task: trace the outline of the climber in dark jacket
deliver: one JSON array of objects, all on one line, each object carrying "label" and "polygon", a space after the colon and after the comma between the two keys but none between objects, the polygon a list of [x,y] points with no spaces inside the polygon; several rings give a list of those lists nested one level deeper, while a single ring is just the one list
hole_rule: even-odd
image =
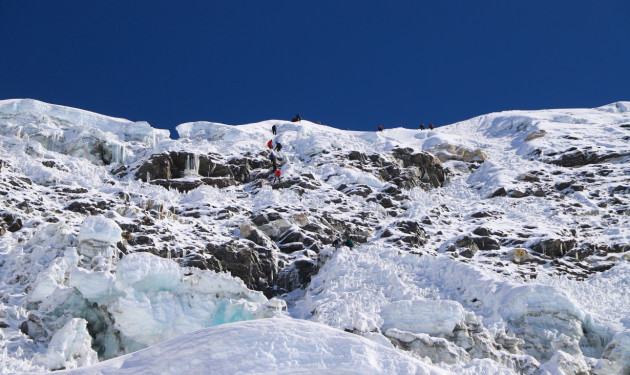
[{"label": "climber in dark jacket", "polygon": [[425,128],[424,124],[421,124],[420,126],[420,130],[425,130]]},{"label": "climber in dark jacket", "polygon": [[351,249],[353,249],[354,245],[354,243],[351,238],[348,238],[345,243],[345,245],[349,247]]},{"label": "climber in dark jacket", "polygon": [[282,148],[282,145],[278,142],[276,142],[275,149],[276,151],[280,152]]},{"label": "climber in dark jacket", "polygon": [[275,124],[272,126],[272,131],[273,135],[276,135],[277,133],[277,128]]},{"label": "climber in dark jacket", "polygon": [[338,238],[337,238],[333,241],[332,246],[337,250],[340,246],[341,248],[341,240]]}]

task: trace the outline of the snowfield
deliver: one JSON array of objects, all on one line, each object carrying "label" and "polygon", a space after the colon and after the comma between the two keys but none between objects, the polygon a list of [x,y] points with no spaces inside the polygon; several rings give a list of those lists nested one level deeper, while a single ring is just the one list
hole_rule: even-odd
[{"label": "snowfield", "polygon": [[[397,128],[376,132],[352,132],[304,121],[294,123],[277,120],[241,125],[198,122],[178,125],[179,140],[147,124],[29,100],[0,100],[0,374],[58,371],[75,374],[205,374],[610,374],[630,374],[630,138],[630,102],[618,102],[597,108],[499,112],[430,130]],[[283,178],[273,184],[268,154],[275,153]],[[334,238],[353,238],[354,248],[332,246]],[[282,151],[266,149],[268,140],[282,144]]]}]

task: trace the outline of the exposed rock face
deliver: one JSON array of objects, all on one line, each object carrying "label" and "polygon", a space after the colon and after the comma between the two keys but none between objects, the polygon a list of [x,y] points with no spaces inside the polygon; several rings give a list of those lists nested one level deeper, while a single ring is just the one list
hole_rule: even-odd
[{"label": "exposed rock face", "polygon": [[570,240],[556,239],[548,239],[546,240],[540,241],[532,245],[531,244],[531,249],[536,252],[548,256],[555,258],[561,258],[576,246],[576,241],[571,239]]},{"label": "exposed rock face", "polygon": [[550,160],[549,163],[564,167],[579,167],[591,164],[597,164],[630,156],[630,152],[612,152],[601,154],[591,151],[586,151],[579,150],[575,151],[570,151],[566,152],[556,159]]},{"label": "exposed rock face", "polygon": [[397,148],[392,151],[392,155],[398,160],[402,161],[402,166],[407,169],[399,172],[394,169],[387,170],[387,173],[394,177],[393,181],[398,187],[408,189],[417,186],[428,188],[432,188],[441,187],[445,181],[446,177],[446,172],[437,159],[430,154],[422,152],[418,153],[414,153],[413,149],[407,148]]},{"label": "exposed rock face", "polygon": [[[160,154],[152,155],[149,160],[142,164],[135,173],[136,177],[145,181],[168,188],[173,188],[183,192],[192,190],[204,184],[222,188],[237,184],[229,164],[218,155],[200,155],[184,152],[171,152]],[[186,177],[192,177],[193,179],[178,180]],[[243,176],[239,175],[242,180]]]},{"label": "exposed rock face", "polygon": [[234,276],[239,278],[244,281],[247,286],[252,289],[265,291],[270,293],[271,285],[273,285],[278,271],[273,259],[263,259],[272,255],[268,252],[259,253],[255,248],[241,247],[237,248],[232,244],[227,244],[219,245],[210,243],[206,246],[206,250],[215,257],[220,262],[222,270],[230,272]]},{"label": "exposed rock face", "polygon": [[[354,151],[346,155],[347,159],[353,162],[353,165],[363,170],[370,171],[379,176],[382,180],[391,182],[399,188],[410,189],[414,187],[420,187],[424,189],[429,189],[442,186],[446,179],[448,172],[441,164],[439,160],[428,153],[424,152],[416,152],[410,148],[394,148],[388,158],[376,154],[368,156],[358,151]],[[358,194],[366,194],[365,188],[358,191]]]}]

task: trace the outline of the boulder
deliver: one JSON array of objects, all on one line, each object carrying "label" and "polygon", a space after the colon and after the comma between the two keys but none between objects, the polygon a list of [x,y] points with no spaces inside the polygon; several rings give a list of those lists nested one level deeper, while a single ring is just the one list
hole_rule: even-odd
[{"label": "boulder", "polygon": [[486,236],[481,236],[483,237],[471,237],[474,243],[479,249],[480,250],[498,250],[500,249],[500,245],[498,241],[490,237]]},{"label": "boulder", "polygon": [[525,249],[521,248],[515,248],[517,249],[510,250],[507,254],[509,260],[515,263],[520,264],[525,262],[531,259],[532,255]]},{"label": "boulder", "polygon": [[467,258],[472,258],[479,250],[479,248],[473,239],[469,236],[464,236],[459,238],[455,242],[455,246],[462,249],[459,254]]},{"label": "boulder", "polygon": [[559,239],[545,239],[537,242],[530,246],[531,250],[538,253],[555,258],[561,258],[576,246],[576,241],[572,239],[567,240]]},{"label": "boulder", "polygon": [[535,174],[531,172],[527,172],[522,174],[517,177],[518,180],[528,182],[540,182],[540,178]]}]

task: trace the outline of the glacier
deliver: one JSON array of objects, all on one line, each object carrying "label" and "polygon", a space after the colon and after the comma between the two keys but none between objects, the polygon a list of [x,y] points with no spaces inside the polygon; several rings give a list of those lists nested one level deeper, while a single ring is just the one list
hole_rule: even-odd
[{"label": "glacier", "polygon": [[[79,374],[216,372],[220,373],[477,374],[614,374],[630,372],[630,297],[625,291],[630,283],[630,187],[630,102],[621,102],[590,109],[557,109],[492,113],[431,130],[395,128],[377,132],[346,131],[304,120],[296,123],[276,119],[237,126],[202,121],[178,125],[178,140],[144,122],[135,122],[27,99],[0,100],[0,234],[0,373],[60,371]],[[271,139],[284,145],[277,155],[283,175],[281,183],[271,184],[266,144]],[[334,237],[354,239],[355,249],[332,247]],[[271,125],[278,126],[278,136],[271,135]]]}]

